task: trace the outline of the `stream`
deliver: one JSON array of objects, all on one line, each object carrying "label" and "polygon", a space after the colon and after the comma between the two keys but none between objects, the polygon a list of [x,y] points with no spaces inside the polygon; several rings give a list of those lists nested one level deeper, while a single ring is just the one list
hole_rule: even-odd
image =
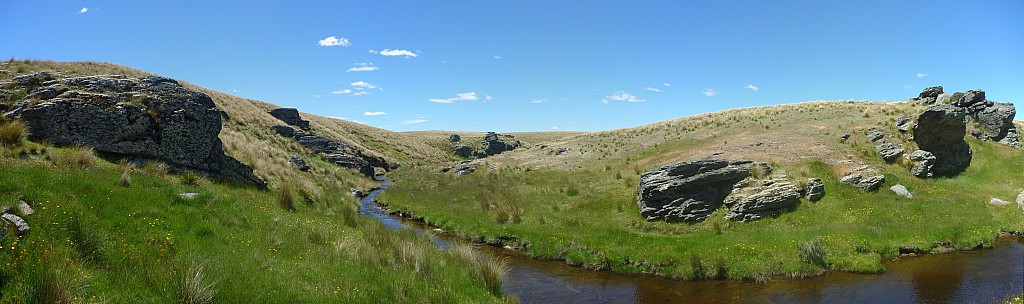
[{"label": "stream", "polygon": [[[476,246],[486,254],[505,259],[511,268],[502,282],[502,291],[517,298],[524,303],[798,303],[988,303],[1001,302],[1005,296],[1015,291],[1019,294],[1024,286],[1024,240],[1014,237],[999,237],[992,248],[943,254],[928,254],[916,257],[905,257],[896,262],[885,262],[886,272],[880,275],[833,272],[807,279],[776,279],[764,284],[733,280],[687,281],[645,275],[624,275],[606,271],[594,271],[568,265],[563,261],[540,260],[531,258],[518,251],[498,248],[493,246]],[[372,191],[360,201],[359,214],[377,219],[392,230],[408,229],[422,235],[432,228],[422,223],[391,215],[374,200],[376,196],[394,183],[388,180],[382,180],[379,189]],[[438,232],[432,241],[435,247],[446,249],[454,243],[469,243],[469,241]]]}]

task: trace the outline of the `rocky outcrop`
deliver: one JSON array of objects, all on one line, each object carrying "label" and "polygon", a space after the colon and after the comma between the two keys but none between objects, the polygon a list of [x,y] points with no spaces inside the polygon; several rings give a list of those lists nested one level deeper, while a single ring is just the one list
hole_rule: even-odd
[{"label": "rocky outcrop", "polygon": [[222,117],[221,112],[208,95],[185,88],[173,79],[154,76],[133,79],[119,75],[64,77],[56,73],[41,72],[17,77],[12,82],[1,84],[6,90],[26,92],[32,99],[17,103],[4,117],[22,120],[31,131],[29,139],[48,142],[58,146],[75,145],[89,146],[104,155],[139,162],[158,160],[167,164],[172,171],[189,170],[217,179],[235,183],[265,187],[265,182],[254,174],[250,167],[225,154],[219,136]]},{"label": "rocky outcrop", "polygon": [[910,116],[901,116],[895,120],[894,124],[898,131],[899,131],[903,133],[908,132],[912,126],[913,120],[914,119]]},{"label": "rocky outcrop", "polygon": [[889,142],[885,142],[876,146],[877,151],[885,161],[890,163],[894,161],[903,154],[904,150],[900,145],[894,144]]},{"label": "rocky outcrop", "polygon": [[814,202],[818,201],[823,198],[825,194],[824,185],[820,178],[809,178],[803,191],[806,199]]},{"label": "rocky outcrop", "polygon": [[646,172],[641,175],[638,191],[638,206],[643,217],[650,221],[661,220],[672,222],[696,222],[703,221],[715,210],[721,207],[726,196],[730,194],[735,184],[751,175],[753,161],[731,161],[715,159],[707,159],[690,162],[682,162],[664,166]]},{"label": "rocky outcrop", "polygon": [[294,108],[278,108],[267,112],[272,116],[286,123],[286,124],[298,127],[303,130],[310,130],[309,121],[301,119],[298,111]]},{"label": "rocky outcrop", "polygon": [[322,158],[337,165],[355,170],[366,176],[370,177],[374,176],[375,172],[374,168],[365,160],[357,156],[345,153],[323,153]]},{"label": "rocky outcrop", "polygon": [[925,104],[932,104],[938,101],[939,96],[943,94],[943,87],[939,86],[929,87],[925,89],[921,92],[917,98],[914,98],[915,101]]},{"label": "rocky outcrop", "polygon": [[489,156],[499,154],[505,151],[510,151],[520,146],[521,142],[513,137],[515,136],[504,134],[498,134],[494,132],[488,132],[483,139],[482,144],[483,152]]},{"label": "rocky outcrop", "polygon": [[375,173],[374,167],[381,168],[388,170],[396,169],[398,165],[387,162],[384,158],[376,156],[366,155],[360,149],[342,142],[285,126],[276,126],[272,127],[277,134],[288,137],[291,137],[298,143],[318,154],[323,159],[343,167],[354,169],[371,178]]},{"label": "rocky outcrop", "polygon": [[936,158],[931,170],[937,175],[953,175],[963,171],[969,166],[972,158],[972,151],[964,139],[966,133],[965,114],[964,109],[951,105],[942,104],[929,106],[918,117],[914,129],[914,140],[918,145],[920,149],[931,153]]},{"label": "rocky outcrop", "polygon": [[1010,103],[991,103],[991,106],[986,107],[982,110],[969,114],[970,119],[978,124],[978,133],[974,136],[980,139],[996,141],[1009,146],[1017,148],[1021,147],[1017,127],[1012,123],[1016,113],[1014,105]]},{"label": "rocky outcrop", "polygon": [[279,125],[275,125],[277,126],[272,126],[271,129],[278,135],[286,137],[294,137],[295,135],[295,131],[292,127]]},{"label": "rocky outcrop", "polygon": [[473,150],[471,147],[464,145],[458,145],[454,147],[454,151],[455,155],[466,158],[472,157],[473,155]]},{"label": "rocky outcrop", "polygon": [[306,172],[310,169],[310,167],[306,162],[304,159],[297,155],[293,154],[289,155],[289,162],[293,164],[295,167],[301,171]]},{"label": "rocky outcrop", "polygon": [[910,172],[913,175],[920,178],[929,178],[934,176],[933,168],[936,160],[935,156],[929,152],[921,150],[916,150],[908,155],[908,159],[913,162]]},{"label": "rocky outcrop", "polygon": [[851,185],[866,192],[873,192],[878,190],[884,182],[884,175],[875,175],[864,178],[860,173],[855,173],[843,177],[840,181],[842,183]]},{"label": "rocky outcrop", "polygon": [[746,222],[768,217],[776,216],[787,210],[792,208],[799,204],[800,193],[800,189],[789,182],[772,180],[760,182],[760,186],[742,188],[734,191],[725,199],[725,204],[730,207],[730,211],[726,214],[725,218],[731,220]]},{"label": "rocky outcrop", "polygon": [[477,167],[482,164],[478,161],[465,161],[458,164],[453,167],[446,167],[441,170],[442,173],[450,172],[456,176],[460,176],[468,174],[475,172]]},{"label": "rocky outcrop", "polygon": [[874,142],[875,142],[884,138],[885,137],[885,133],[879,129],[875,128],[877,129],[872,129],[867,133],[866,137],[869,141]]},{"label": "rocky outcrop", "polygon": [[460,135],[456,134],[451,134],[449,137],[449,141],[452,142],[452,143],[461,141],[461,139]]}]

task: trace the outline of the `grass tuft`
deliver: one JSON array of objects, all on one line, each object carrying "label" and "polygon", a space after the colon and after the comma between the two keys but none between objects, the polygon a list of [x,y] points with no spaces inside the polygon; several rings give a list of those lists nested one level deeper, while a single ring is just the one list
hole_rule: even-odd
[{"label": "grass tuft", "polygon": [[0,145],[8,147],[18,147],[23,145],[28,132],[27,128],[24,123],[18,120],[7,122],[0,125]]},{"label": "grass tuft", "polygon": [[823,266],[825,265],[823,244],[820,236],[816,236],[809,241],[800,243],[797,245],[800,257],[805,261],[819,266]]},{"label": "grass tuft", "polygon": [[295,197],[292,191],[291,186],[287,183],[282,183],[279,189],[278,188],[277,199],[278,203],[284,210],[293,212],[296,211],[295,201]]},{"label": "grass tuft", "polygon": [[180,303],[185,304],[201,304],[212,303],[216,293],[215,284],[206,278],[205,269],[204,264],[194,264],[186,270],[181,280],[180,293]]},{"label": "grass tuft", "polygon": [[98,157],[95,154],[93,148],[84,146],[75,146],[58,151],[51,157],[54,164],[60,167],[72,169],[88,169],[96,167]]}]

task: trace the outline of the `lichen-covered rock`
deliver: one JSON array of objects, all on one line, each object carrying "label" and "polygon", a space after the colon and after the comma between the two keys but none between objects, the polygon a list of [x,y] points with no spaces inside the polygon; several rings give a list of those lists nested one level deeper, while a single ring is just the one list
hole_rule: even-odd
[{"label": "lichen-covered rock", "polygon": [[289,160],[295,167],[301,171],[306,172],[310,169],[310,167],[306,162],[304,159],[297,155],[292,154],[290,155],[289,156]]},{"label": "lichen-covered rock", "polygon": [[303,130],[309,130],[309,121],[301,119],[298,111],[294,108],[278,108],[267,112],[272,116],[286,123],[286,124],[298,127]]},{"label": "lichen-covered rock", "polygon": [[885,135],[881,130],[875,129],[873,129],[868,132],[866,136],[869,141],[874,142],[882,139]]},{"label": "lichen-covered rock", "polygon": [[934,176],[933,169],[936,157],[932,153],[921,150],[915,150],[908,155],[908,159],[914,163],[910,170],[910,173],[915,176],[921,178],[929,178]]},{"label": "lichen-covered rock", "polygon": [[804,190],[805,198],[813,202],[818,201],[824,197],[825,193],[824,184],[820,178],[809,178],[807,181],[806,186]]},{"label": "lichen-covered rock", "polygon": [[364,159],[353,155],[342,153],[330,153],[326,154],[322,154],[323,159],[343,167],[354,169],[366,176],[370,177],[374,176],[375,172],[374,168]]},{"label": "lichen-covered rock", "polygon": [[890,190],[899,195],[906,198],[913,198],[913,194],[904,186],[900,184],[898,184],[891,187],[890,186]]},{"label": "lichen-covered rock", "polygon": [[250,184],[265,188],[265,182],[254,174],[251,168],[224,153],[220,137],[222,114],[210,97],[203,93],[185,88],[173,79],[154,76],[131,78],[118,75],[74,77],[64,78],[54,73],[38,73],[16,77],[14,82],[3,84],[9,89],[25,90],[38,97],[38,101],[22,104],[4,115],[10,118],[21,119],[31,131],[30,140],[46,141],[55,145],[83,145],[91,147],[102,154],[139,161],[158,160],[165,163],[173,170],[188,170],[233,183]]},{"label": "lichen-covered rock", "polygon": [[754,187],[747,196],[745,191],[734,192],[729,197],[734,199],[727,199],[735,202],[725,216],[726,219],[744,222],[756,220],[766,217],[777,216],[786,210],[796,206],[799,202],[800,194],[800,189],[788,182],[780,181],[776,181],[766,186]]},{"label": "lichen-covered rock", "polygon": [[964,110],[952,105],[941,104],[929,106],[918,117],[914,128],[914,140],[918,145],[920,149],[932,153],[936,159],[933,168],[934,173],[938,175],[953,175],[963,171],[969,166],[972,158],[972,151],[964,139],[966,133],[965,114]]},{"label": "lichen-covered rock", "polygon": [[915,100],[921,103],[927,104],[931,104],[936,102],[939,96],[943,94],[943,88],[940,86],[933,87],[929,87],[923,90]]},{"label": "lichen-covered rock", "polygon": [[871,176],[864,178],[860,173],[855,173],[843,177],[840,182],[851,185],[866,192],[873,192],[878,190],[884,182],[884,175],[877,175]]},{"label": "lichen-covered rock", "polygon": [[706,159],[697,161],[676,163],[648,171],[641,175],[638,191],[638,206],[643,217],[650,221],[661,220],[672,222],[696,222],[703,221],[715,210],[721,207],[724,199],[732,191],[734,184],[751,175],[753,161],[732,161],[716,159]]},{"label": "lichen-covered rock", "polygon": [[902,132],[904,133],[909,131],[912,126],[913,118],[910,116],[902,116],[898,118],[897,118],[894,124],[898,131]]},{"label": "lichen-covered rock", "polygon": [[876,150],[885,161],[890,163],[894,161],[903,154],[904,150],[902,147],[896,144],[886,142],[876,146]]},{"label": "lichen-covered rock", "polygon": [[30,230],[30,227],[26,221],[20,217],[14,214],[9,213],[5,213],[0,216],[4,220],[14,225],[16,228],[17,235],[22,236],[28,234]]}]

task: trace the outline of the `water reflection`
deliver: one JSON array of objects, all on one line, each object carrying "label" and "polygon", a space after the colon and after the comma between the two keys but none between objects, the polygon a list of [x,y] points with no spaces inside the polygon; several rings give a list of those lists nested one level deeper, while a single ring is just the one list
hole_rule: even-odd
[{"label": "water reflection", "polygon": [[[650,276],[627,276],[605,271],[592,271],[567,265],[563,262],[532,259],[519,252],[487,246],[478,246],[487,254],[506,258],[512,268],[503,282],[502,290],[526,303],[964,303],[1000,301],[1006,294],[1024,289],[1024,244],[1017,238],[1001,237],[994,248],[964,252],[904,258],[897,262],[886,263],[887,272],[880,275],[833,273],[806,279],[777,279],[765,284],[728,280],[691,282]],[[393,230],[409,229],[421,234],[430,229],[422,224],[392,216],[378,206],[373,198],[393,183],[387,181],[361,201],[360,213],[377,219]],[[438,233],[433,240],[435,246],[443,249],[467,241]]]}]

